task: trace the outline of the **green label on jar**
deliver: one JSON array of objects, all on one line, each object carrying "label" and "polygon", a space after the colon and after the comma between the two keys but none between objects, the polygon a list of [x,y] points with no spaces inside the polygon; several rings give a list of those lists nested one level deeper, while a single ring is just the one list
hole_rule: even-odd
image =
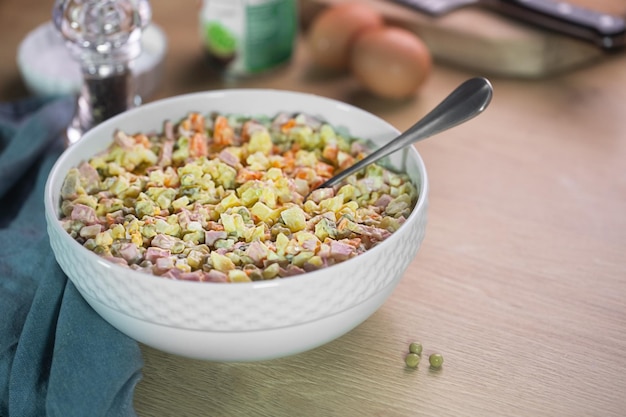
[{"label": "green label on jar", "polygon": [[297,5],[295,0],[249,0],[245,1],[215,0],[205,0],[200,16],[201,34],[209,59],[227,73],[238,75],[253,74],[268,70],[288,61],[292,57],[297,30]]},{"label": "green label on jar", "polygon": [[291,0],[279,0],[253,5],[249,5],[246,10],[247,23],[246,50],[246,67],[251,72],[259,72],[273,67],[290,59],[293,51],[294,41],[296,34],[297,15],[295,2]]}]

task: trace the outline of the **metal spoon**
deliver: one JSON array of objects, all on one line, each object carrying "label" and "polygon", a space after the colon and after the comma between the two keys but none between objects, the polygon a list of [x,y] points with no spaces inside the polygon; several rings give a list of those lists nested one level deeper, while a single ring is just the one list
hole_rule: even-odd
[{"label": "metal spoon", "polygon": [[333,187],[350,175],[388,155],[408,145],[429,137],[453,127],[471,119],[485,110],[492,98],[493,90],[489,81],[481,76],[467,80],[459,86],[442,101],[438,106],[407,130],[385,145],[363,159],[332,177],[314,189]]}]

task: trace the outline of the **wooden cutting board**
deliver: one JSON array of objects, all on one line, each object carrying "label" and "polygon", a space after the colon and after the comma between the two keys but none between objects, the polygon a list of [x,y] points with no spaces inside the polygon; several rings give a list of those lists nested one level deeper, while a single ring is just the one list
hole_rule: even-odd
[{"label": "wooden cutting board", "polygon": [[[438,62],[462,67],[486,75],[494,75],[523,78],[541,78],[557,74],[583,66],[599,62],[614,54],[608,54],[585,42],[535,27],[481,8],[472,6],[457,10],[441,17],[434,18],[384,0],[360,0],[370,4],[383,13],[388,23],[407,28],[421,37],[429,47],[434,57]],[[597,10],[626,17],[626,0],[570,0],[569,2]],[[304,29],[320,10],[330,5],[342,2],[342,0],[301,0],[301,7]]]}]

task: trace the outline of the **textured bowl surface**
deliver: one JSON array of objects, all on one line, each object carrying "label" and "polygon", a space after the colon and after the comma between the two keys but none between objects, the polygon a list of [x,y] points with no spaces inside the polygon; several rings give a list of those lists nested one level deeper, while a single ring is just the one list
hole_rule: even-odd
[{"label": "textured bowl surface", "polygon": [[160,130],[164,120],[178,121],[193,110],[206,114],[214,112],[272,116],[282,111],[305,113],[322,118],[334,126],[347,128],[352,135],[370,140],[379,145],[394,137],[398,131],[381,119],[350,105],[314,95],[273,90],[241,89],[198,93],[175,97],[148,104],[117,116],[91,130],[60,157],[50,173],[45,192],[46,215],[51,245],[59,264],[87,301],[102,317],[118,329],[139,341],[161,350],[189,357],[225,361],[246,361],[281,357],[317,347],[346,333],[375,312],[392,292],[420,247],[425,233],[428,185],[424,163],[413,146],[397,152],[390,157],[393,166],[407,173],[421,192],[416,207],[401,228],[381,244],[354,258],[328,268],[285,279],[232,284],[178,281],[157,277],[114,265],[82,247],[63,230],[58,220],[61,185],[68,170],[108,146],[117,128],[130,133]]}]

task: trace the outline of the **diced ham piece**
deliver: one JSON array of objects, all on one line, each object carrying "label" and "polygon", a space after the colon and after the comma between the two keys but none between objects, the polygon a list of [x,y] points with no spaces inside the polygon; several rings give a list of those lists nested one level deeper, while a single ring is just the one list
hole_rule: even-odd
[{"label": "diced ham piece", "polygon": [[317,251],[317,255],[321,257],[324,261],[325,260],[330,257],[330,245],[326,243],[322,243],[318,252]]},{"label": "diced ham piece", "polygon": [[166,249],[164,249],[157,247],[149,247],[146,251],[144,256],[146,260],[155,263],[158,258],[168,257],[171,256],[171,251]]},{"label": "diced ham piece", "polygon": [[362,235],[369,236],[370,240],[375,242],[378,241],[382,241],[389,237],[392,234],[388,230],[371,226],[361,225],[361,229]]},{"label": "diced ham piece", "polygon": [[178,223],[183,230],[187,230],[190,222],[191,222],[191,218],[189,210],[183,209],[179,212],[177,216],[178,219]]},{"label": "diced ham piece", "polygon": [[280,268],[279,272],[279,276],[284,277],[286,277],[298,275],[306,272],[305,270],[295,265],[291,264],[290,264],[285,268]]},{"label": "diced ham piece", "polygon": [[163,142],[163,145],[159,153],[158,160],[158,165],[162,167],[171,165],[174,144],[174,140],[167,140]]},{"label": "diced ham piece", "polygon": [[87,193],[92,194],[100,190],[100,178],[98,173],[96,169],[87,162],[82,162],[78,168],[81,179],[81,183],[83,187]]},{"label": "diced ham piece", "polygon": [[227,149],[223,149],[218,155],[219,159],[220,159],[226,164],[232,167],[236,167],[239,163],[240,162],[238,157],[230,151]]},{"label": "diced ham piece", "polygon": [[155,267],[157,270],[157,272],[162,273],[167,271],[170,270],[175,267],[174,259],[167,257],[160,257],[155,259]]},{"label": "diced ham piece", "polygon": [[77,220],[87,225],[97,224],[98,220],[96,212],[93,208],[82,204],[75,204],[69,217],[73,220]]},{"label": "diced ham piece", "polygon": [[251,258],[256,264],[260,264],[267,256],[268,250],[264,244],[259,241],[253,241],[248,246],[245,252],[247,256]]},{"label": "diced ham piece", "polygon": [[242,139],[247,140],[251,137],[253,133],[266,130],[266,127],[262,124],[257,121],[253,120],[248,120],[250,121],[245,122],[242,127]]},{"label": "diced ham piece", "polygon": [[94,225],[89,225],[85,226],[80,229],[79,234],[81,237],[88,238],[93,238],[99,233],[103,230],[103,229],[102,225],[98,224],[92,224]]},{"label": "diced ham piece", "polygon": [[180,239],[175,237],[164,234],[158,234],[151,240],[151,246],[156,247],[163,249],[171,249]]},{"label": "diced ham piece", "polygon": [[354,247],[340,241],[330,241],[330,256],[336,260],[342,261],[348,259],[354,252]]},{"label": "diced ham piece", "polygon": [[383,208],[386,208],[387,206],[393,199],[390,195],[386,194],[384,194],[380,196],[374,204],[375,206]]},{"label": "diced ham piece", "polygon": [[283,113],[278,114],[272,122],[272,129],[280,129],[281,126],[289,120],[291,119],[291,115],[283,112]]},{"label": "diced ham piece", "polygon": [[224,231],[223,231],[210,230],[205,232],[205,244],[209,245],[210,246],[214,245],[217,240],[222,239],[226,239],[227,235],[228,234]]},{"label": "diced ham piece", "polygon": [[180,274],[181,276],[182,272],[180,269],[174,267],[166,271],[162,276],[165,277],[173,279],[180,279]]},{"label": "diced ham piece", "polygon": [[124,259],[129,263],[131,263],[135,261],[141,257],[139,250],[136,245],[130,242],[126,242],[121,245],[119,251],[120,256]]},{"label": "diced ham piece", "polygon": [[197,271],[189,272],[183,272],[180,274],[178,279],[182,280],[191,281],[204,281],[205,279],[205,274],[204,272],[200,270],[195,270]]},{"label": "diced ham piece", "polygon": [[303,242],[302,243],[302,248],[308,251],[315,251],[317,248],[318,244],[318,240],[314,239],[308,239]]},{"label": "diced ham piece", "polygon": [[175,139],[174,136],[174,127],[173,123],[169,120],[166,120],[164,124],[164,131],[165,137],[169,140],[173,141]]},{"label": "diced ham piece", "polygon": [[114,143],[121,147],[122,149],[126,149],[126,150],[130,149],[134,146],[136,142],[133,138],[122,131],[121,130],[117,130],[114,135]]},{"label": "diced ham piece", "polygon": [[215,270],[214,269],[206,273],[206,280],[210,282],[227,282],[227,275],[221,271]]}]

